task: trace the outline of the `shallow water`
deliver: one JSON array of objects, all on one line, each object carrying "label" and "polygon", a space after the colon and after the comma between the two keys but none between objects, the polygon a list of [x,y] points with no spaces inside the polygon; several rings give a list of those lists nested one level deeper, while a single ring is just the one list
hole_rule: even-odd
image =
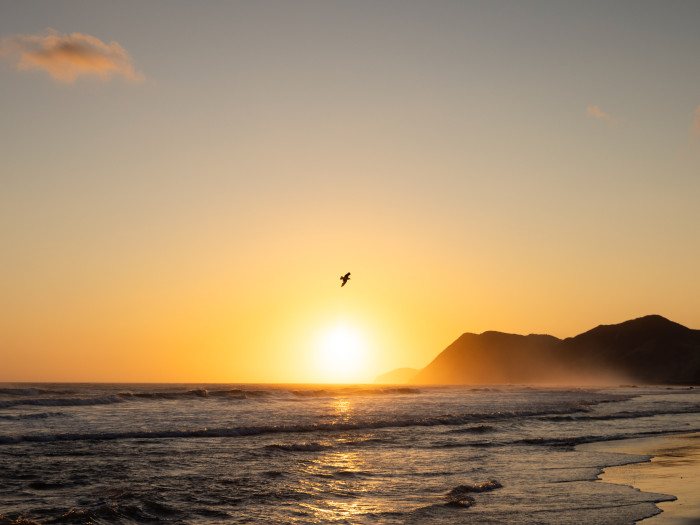
[{"label": "shallow water", "polygon": [[208,385],[0,384],[0,524],[23,519],[55,523],[574,523],[628,523],[659,512],[654,503],[669,497],[593,481],[602,467],[646,459],[622,454],[576,450],[576,443],[700,430],[700,390],[645,388],[571,389],[512,387],[385,388],[372,386]]}]

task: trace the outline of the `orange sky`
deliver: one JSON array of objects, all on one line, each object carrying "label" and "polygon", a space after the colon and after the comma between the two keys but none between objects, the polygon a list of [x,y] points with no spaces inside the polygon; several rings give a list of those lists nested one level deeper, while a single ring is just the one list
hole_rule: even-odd
[{"label": "orange sky", "polygon": [[[563,5],[541,2],[322,3],[316,2],[224,3],[198,7],[161,2],[87,5],[71,1],[5,6],[0,24],[0,183],[0,286],[0,381],[147,381],[240,382],[371,381],[379,374],[401,366],[423,367],[462,332],[492,330],[572,336],[595,326],[655,313],[700,329],[700,242],[700,152],[697,5],[678,2],[676,8],[625,2]],[[349,270],[353,279],[341,290],[338,277]]]}]

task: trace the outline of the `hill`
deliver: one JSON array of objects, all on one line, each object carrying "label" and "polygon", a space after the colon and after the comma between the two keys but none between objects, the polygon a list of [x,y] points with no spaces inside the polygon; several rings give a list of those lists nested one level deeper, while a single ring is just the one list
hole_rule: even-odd
[{"label": "hill", "polygon": [[560,340],[552,336],[544,335],[530,335],[526,336],[490,331],[481,334],[465,333],[438,355],[432,362],[412,378],[411,383],[428,384],[491,384],[540,381],[546,379],[543,373],[543,364],[551,360],[555,349]]},{"label": "hill", "polygon": [[380,384],[384,384],[388,385],[393,384],[402,384],[410,382],[412,379],[420,370],[406,367],[404,368],[399,368],[378,376],[373,383]]},{"label": "hill", "polygon": [[564,360],[574,366],[587,370],[606,369],[626,374],[631,380],[642,383],[669,384],[700,384],[700,330],[693,330],[658,315],[648,316],[614,325],[602,325],[575,337],[564,340],[561,345]]},{"label": "hill", "polygon": [[409,381],[414,384],[475,384],[595,382],[600,383],[631,382],[653,384],[700,384],[700,330],[693,330],[657,315],[652,315],[614,325],[602,325],[577,336],[562,340],[549,335],[519,335],[488,331],[481,334],[465,333],[440,353],[437,357]]}]

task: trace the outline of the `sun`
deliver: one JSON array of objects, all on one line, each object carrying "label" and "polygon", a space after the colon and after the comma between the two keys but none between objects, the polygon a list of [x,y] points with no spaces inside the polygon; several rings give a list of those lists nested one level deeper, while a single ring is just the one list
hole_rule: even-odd
[{"label": "sun", "polygon": [[321,375],[321,382],[358,382],[362,379],[366,363],[367,351],[367,344],[361,333],[347,324],[337,324],[322,332],[319,336],[317,346],[319,371]]}]

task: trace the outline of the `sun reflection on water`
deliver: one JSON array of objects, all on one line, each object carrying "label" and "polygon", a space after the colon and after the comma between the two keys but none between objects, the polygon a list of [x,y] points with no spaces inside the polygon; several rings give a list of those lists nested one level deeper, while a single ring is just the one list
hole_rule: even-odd
[{"label": "sun reflection on water", "polygon": [[[313,492],[324,495],[323,499],[314,503],[302,504],[322,522],[327,522],[352,520],[354,516],[376,511],[376,505],[365,497],[371,494],[375,482],[367,472],[363,471],[365,463],[361,454],[356,451],[346,451],[332,450],[307,465],[307,472],[313,480]],[[345,435],[345,440],[351,437]]]},{"label": "sun reflection on water", "polygon": [[[307,463],[304,468],[309,486],[309,492],[322,496],[315,501],[300,504],[316,518],[312,521],[323,523],[340,521],[353,523],[359,515],[376,512],[378,508],[377,502],[371,496],[380,480],[370,472],[362,451],[348,449],[348,443],[361,440],[365,437],[354,432],[339,435],[332,441],[332,447]],[[353,399],[339,398],[332,401],[328,417],[335,423],[351,422],[354,416]]]},{"label": "sun reflection on water", "polygon": [[351,403],[349,399],[337,399],[333,401],[332,408],[332,421],[335,423],[346,423],[350,421],[352,414],[352,407]]}]

